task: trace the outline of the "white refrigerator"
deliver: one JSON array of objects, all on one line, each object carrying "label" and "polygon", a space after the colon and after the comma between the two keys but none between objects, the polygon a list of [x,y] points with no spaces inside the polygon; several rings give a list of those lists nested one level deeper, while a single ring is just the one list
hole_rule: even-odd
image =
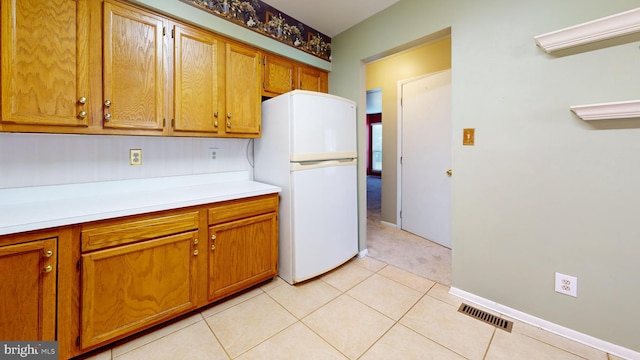
[{"label": "white refrigerator", "polygon": [[300,90],[296,90],[262,102],[262,137],[254,140],[254,180],[281,187],[279,221],[279,276],[291,285],[328,272],[349,260],[357,254],[358,244],[356,107],[353,101],[328,94]]}]

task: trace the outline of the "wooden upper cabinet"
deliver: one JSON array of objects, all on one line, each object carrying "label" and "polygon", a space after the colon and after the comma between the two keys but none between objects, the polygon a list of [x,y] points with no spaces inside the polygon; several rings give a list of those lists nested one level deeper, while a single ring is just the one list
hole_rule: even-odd
[{"label": "wooden upper cabinet", "polygon": [[164,18],[148,12],[121,3],[105,1],[103,11],[103,105],[104,127],[147,130],[163,130],[164,88],[165,87],[163,73],[164,69],[163,34],[165,27]]},{"label": "wooden upper cabinet", "polygon": [[285,93],[294,89],[294,77],[295,73],[294,70],[295,66],[294,62],[284,58],[269,54],[264,56],[264,85],[263,87],[264,95],[271,96]]},{"label": "wooden upper cabinet", "polygon": [[324,71],[314,68],[306,66],[300,66],[298,69],[298,83],[296,87],[297,89],[314,91],[328,93],[328,73]]},{"label": "wooden upper cabinet", "polygon": [[[1,7],[1,29],[0,38],[1,48],[2,123],[7,124],[62,125],[67,126],[88,126],[90,112],[86,104],[88,96],[88,27],[89,19],[86,0],[71,1],[67,0],[14,0],[4,1]],[[11,130],[11,128],[0,125],[0,129]]]},{"label": "wooden upper cabinet", "polygon": [[260,136],[261,130],[261,112],[262,78],[261,53],[256,49],[235,43],[226,43],[226,50],[226,111],[224,119],[225,123],[225,133],[232,136],[245,137],[253,137]]},{"label": "wooden upper cabinet", "polygon": [[219,120],[224,112],[224,104],[221,96],[222,90],[218,72],[220,68],[220,40],[211,33],[180,25],[176,25],[174,29],[174,117],[175,121],[174,130],[181,131],[197,131],[217,133],[220,126]]},{"label": "wooden upper cabinet", "polygon": [[56,340],[56,303],[57,269],[56,238],[52,238],[13,245],[0,247],[0,272],[1,276],[0,287],[0,309],[2,309],[2,324],[0,328],[0,339],[7,341],[13,341]]}]

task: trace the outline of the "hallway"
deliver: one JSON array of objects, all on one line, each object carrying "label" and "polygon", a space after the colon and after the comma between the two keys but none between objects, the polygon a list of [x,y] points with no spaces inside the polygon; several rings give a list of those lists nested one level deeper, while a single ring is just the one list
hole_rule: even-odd
[{"label": "hallway", "polygon": [[451,250],[445,247],[410,233],[381,223],[381,178],[373,176],[367,176],[367,242],[368,256],[412,273],[432,280],[444,285],[451,285]]}]

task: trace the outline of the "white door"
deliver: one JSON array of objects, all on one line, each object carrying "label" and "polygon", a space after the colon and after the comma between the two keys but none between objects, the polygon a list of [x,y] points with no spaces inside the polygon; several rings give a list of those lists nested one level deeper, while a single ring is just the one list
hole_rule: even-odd
[{"label": "white door", "polygon": [[400,221],[402,229],[450,248],[451,244],[451,179],[447,172],[451,167],[452,145],[451,104],[451,71],[447,70],[401,84],[401,98],[402,103],[400,124],[401,130],[400,152],[402,159],[400,164],[401,188]]}]

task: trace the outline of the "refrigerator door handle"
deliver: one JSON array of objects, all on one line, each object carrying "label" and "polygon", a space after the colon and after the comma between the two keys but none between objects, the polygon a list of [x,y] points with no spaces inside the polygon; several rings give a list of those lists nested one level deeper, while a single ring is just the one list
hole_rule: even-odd
[{"label": "refrigerator door handle", "polygon": [[290,163],[290,171],[294,171],[307,170],[311,169],[328,167],[343,166],[349,166],[357,164],[357,159],[352,158],[350,159],[342,159],[336,160],[318,161],[296,162]]}]

